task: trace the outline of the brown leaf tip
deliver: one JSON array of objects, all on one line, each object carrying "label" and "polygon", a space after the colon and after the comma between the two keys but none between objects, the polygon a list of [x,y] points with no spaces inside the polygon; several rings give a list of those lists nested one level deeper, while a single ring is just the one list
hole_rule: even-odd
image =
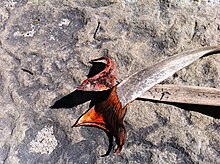
[{"label": "brown leaf tip", "polygon": [[115,153],[118,154],[120,153],[124,144],[126,140],[126,131],[123,120],[126,113],[127,107],[126,105],[123,109],[122,106],[119,100],[116,92],[117,86],[114,86],[112,89],[110,94],[107,99],[97,104],[91,108],[80,117],[74,125],[75,126],[90,126],[100,128],[106,132],[107,133],[115,137],[116,139],[117,149],[116,147]]}]

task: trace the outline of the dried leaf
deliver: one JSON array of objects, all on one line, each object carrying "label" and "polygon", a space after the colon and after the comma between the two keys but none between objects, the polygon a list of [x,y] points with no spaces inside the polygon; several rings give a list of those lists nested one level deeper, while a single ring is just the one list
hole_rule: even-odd
[{"label": "dried leaf", "polygon": [[152,88],[139,97],[139,98],[144,99],[161,101],[166,102],[170,102],[181,103],[190,104],[205,105],[216,106],[220,106],[220,89],[214,88],[203,87],[195,86],[188,86],[180,85],[166,84],[160,85],[162,84],[157,84]]},{"label": "dried leaf", "polygon": [[100,91],[107,90],[113,87],[114,86],[114,82],[116,79],[116,66],[113,61],[109,57],[105,56],[100,58],[92,60],[91,62],[93,62],[101,60],[106,60],[107,63],[104,69],[96,75],[87,79],[83,81],[81,85],[77,87],[77,90],[90,91]]}]

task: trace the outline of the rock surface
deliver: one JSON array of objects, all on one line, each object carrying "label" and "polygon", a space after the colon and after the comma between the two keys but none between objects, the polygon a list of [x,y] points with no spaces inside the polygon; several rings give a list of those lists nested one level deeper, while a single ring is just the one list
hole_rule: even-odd
[{"label": "rock surface", "polygon": [[[110,49],[110,55],[117,64],[117,71],[119,82],[136,71],[184,50],[203,46],[220,45],[220,13],[218,1],[201,2],[195,1],[181,2],[167,1],[112,0],[52,1],[29,1],[25,0],[13,1],[2,0],[0,4],[0,107],[0,163],[120,163],[220,163],[220,113],[212,108],[203,108],[196,106],[186,107],[160,103],[137,101],[131,103],[125,119],[125,124],[128,134],[127,141],[120,155],[116,156],[112,153],[106,157],[99,157],[108,149],[108,139],[103,131],[95,128],[70,128],[79,116],[89,108],[89,102],[70,108],[49,109],[54,102],[71,93],[85,79],[91,66],[88,62],[97,57],[100,51],[105,48]],[[206,86],[220,88],[220,58],[218,54],[198,61],[192,65],[180,71],[165,81],[165,83]]]}]

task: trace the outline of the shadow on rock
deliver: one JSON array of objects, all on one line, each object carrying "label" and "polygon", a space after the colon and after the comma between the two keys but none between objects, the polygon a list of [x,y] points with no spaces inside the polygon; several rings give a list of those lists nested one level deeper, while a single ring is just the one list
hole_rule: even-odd
[{"label": "shadow on rock", "polygon": [[[111,91],[102,91],[98,92],[92,91],[88,91],[76,90],[71,93],[63,97],[59,100],[54,103],[50,108],[54,109],[55,108],[71,108],[78,105],[86,102],[91,100],[90,107],[107,98],[110,92]],[[92,66],[87,76],[89,78],[97,74],[102,71],[105,67],[105,63],[97,62],[89,62],[93,65]]]},{"label": "shadow on rock", "polygon": [[75,90],[75,91],[65,96],[59,100],[54,103],[50,108],[54,109],[55,108],[71,108],[78,105],[86,102],[91,100],[90,107],[91,107],[99,102],[100,102],[106,99],[108,96],[110,92],[109,90],[105,91],[98,92],[88,91]]},{"label": "shadow on rock", "polygon": [[188,111],[193,111],[201,113],[212,117],[215,118],[219,119],[220,117],[220,111],[218,106],[212,106],[204,105],[200,105],[184,104],[173,104],[176,106]]}]

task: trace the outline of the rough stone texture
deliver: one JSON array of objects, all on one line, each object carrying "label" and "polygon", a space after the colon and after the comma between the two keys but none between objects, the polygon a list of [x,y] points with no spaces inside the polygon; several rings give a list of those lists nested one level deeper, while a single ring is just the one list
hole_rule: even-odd
[{"label": "rough stone texture", "polygon": [[[122,0],[95,0],[69,1],[53,0],[49,1],[39,0],[1,0],[0,5],[0,123],[0,163],[93,163],[220,163],[220,114],[211,108],[213,113],[201,111],[208,109],[194,106],[188,110],[180,106],[150,102],[134,101],[130,106],[125,119],[125,123],[128,133],[127,141],[120,156],[116,156],[112,153],[106,157],[100,157],[108,147],[108,140],[104,132],[95,128],[71,128],[78,117],[90,107],[88,103],[65,109],[53,109],[49,108],[55,101],[72,92],[86,77],[91,66],[88,61],[97,57],[102,48],[109,48],[111,57],[116,61],[118,67],[117,72],[120,81],[134,72],[181,51],[202,46],[215,45],[220,45],[220,6],[218,1],[182,1],[178,2],[172,1]],[[164,82],[168,83],[196,85],[220,88],[220,57],[216,55],[198,61],[192,65],[180,71]],[[100,21],[100,26],[94,39],[94,33],[98,25]]]}]

